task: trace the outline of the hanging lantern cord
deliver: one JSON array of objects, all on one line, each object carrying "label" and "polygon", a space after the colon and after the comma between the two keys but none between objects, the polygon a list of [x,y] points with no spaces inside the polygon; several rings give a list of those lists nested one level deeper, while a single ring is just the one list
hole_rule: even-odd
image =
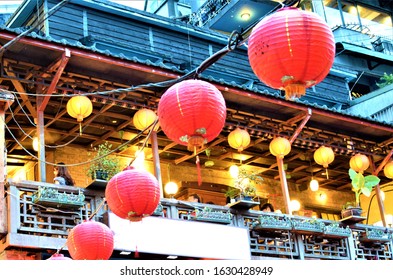
[{"label": "hanging lantern cord", "polygon": [[[144,142],[142,146],[140,151],[143,151],[146,146],[148,140],[150,139],[151,135],[152,132],[154,128],[158,122],[158,116],[153,123],[149,126],[147,127],[143,130],[139,132],[138,136],[142,134],[149,129],[151,129],[146,137]],[[128,165],[129,166],[131,166],[134,161],[137,158],[133,158]]]}]

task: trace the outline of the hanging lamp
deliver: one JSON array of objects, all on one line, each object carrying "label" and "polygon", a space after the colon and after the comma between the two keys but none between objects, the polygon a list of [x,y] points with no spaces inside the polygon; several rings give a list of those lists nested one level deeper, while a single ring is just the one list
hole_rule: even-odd
[{"label": "hanging lamp", "polygon": [[133,119],[133,123],[136,128],[141,131],[143,131],[147,128],[153,124],[157,117],[156,113],[153,110],[145,108],[142,108],[135,113]]},{"label": "hanging lamp", "polygon": [[351,157],[349,164],[351,169],[355,170],[356,172],[364,174],[363,173],[364,171],[368,169],[370,163],[368,158],[366,155],[359,153],[358,153]]},{"label": "hanging lamp", "polygon": [[306,93],[306,89],[319,83],[327,76],[333,64],[335,56],[335,41],[332,30],[322,18],[314,12],[304,11],[294,7],[285,7],[278,10],[274,13],[262,19],[252,30],[248,40],[248,55],[251,67],[257,77],[268,86],[277,89],[285,90],[286,99],[291,99],[302,96]]},{"label": "hanging lamp", "polygon": [[329,165],[329,164],[333,162],[335,157],[333,150],[329,147],[324,146],[320,146],[314,153],[314,159],[316,163],[323,166],[326,170],[326,175],[327,179],[329,178],[327,169]]},{"label": "hanging lamp", "polygon": [[80,130],[80,134],[82,134],[82,128],[81,124],[84,118],[88,117],[92,112],[93,108],[92,102],[91,101],[88,97],[81,95],[76,95],[71,98],[67,103],[67,112],[71,117],[76,118],[79,125]]},{"label": "hanging lamp", "polygon": [[288,139],[287,139],[283,137],[276,137],[270,142],[269,147],[270,152],[273,154],[273,155],[282,159],[283,158],[291,151],[291,144]]},{"label": "hanging lamp", "polygon": [[393,161],[389,161],[384,167],[384,174],[387,178],[392,179],[393,179]]},{"label": "hanging lamp", "polygon": [[249,145],[251,140],[250,137],[249,132],[248,134],[247,130],[237,127],[237,128],[229,133],[228,138],[228,143],[231,147],[235,149],[239,152],[241,152]]},{"label": "hanging lamp", "polygon": [[116,215],[121,218],[130,220],[131,221],[141,221],[143,218],[151,215],[157,207],[160,201],[160,189],[158,181],[151,173],[143,169],[137,169],[131,166],[128,166],[122,171],[118,173],[108,181],[105,191],[105,196],[109,209]]},{"label": "hanging lamp", "polygon": [[158,116],[160,125],[167,137],[176,143],[187,147],[189,151],[193,151],[196,156],[196,161],[198,181],[199,187],[202,183],[200,161],[196,151],[203,146],[217,137],[224,126],[226,118],[226,106],[224,98],[220,91],[213,85],[205,81],[195,79],[182,81],[171,86],[162,96],[158,105]]}]

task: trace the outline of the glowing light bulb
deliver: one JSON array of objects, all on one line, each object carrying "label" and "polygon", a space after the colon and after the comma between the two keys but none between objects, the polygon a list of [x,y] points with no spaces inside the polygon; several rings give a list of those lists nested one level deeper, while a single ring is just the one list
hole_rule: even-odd
[{"label": "glowing light bulb", "polygon": [[316,179],[312,179],[310,182],[309,186],[311,191],[315,191],[314,192],[318,190],[319,188],[319,183]]}]

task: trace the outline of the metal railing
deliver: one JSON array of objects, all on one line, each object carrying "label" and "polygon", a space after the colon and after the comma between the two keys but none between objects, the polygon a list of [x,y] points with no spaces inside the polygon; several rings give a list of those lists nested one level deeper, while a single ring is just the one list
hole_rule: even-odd
[{"label": "metal railing", "polygon": [[[220,223],[230,227],[240,227],[249,229],[249,236],[250,254],[252,259],[268,258],[356,260],[374,259],[393,260],[392,228],[377,227],[362,224],[327,220],[273,213],[267,213],[259,211],[208,204],[192,203],[170,199],[162,198],[159,205],[153,215],[165,219],[188,220],[200,222],[195,217],[203,217],[203,222]],[[0,249],[4,249],[8,246],[41,249],[56,249],[65,243],[69,231],[83,220],[91,218],[105,223],[105,213],[109,210],[104,203],[104,190],[91,190],[30,181],[22,182],[11,182],[7,185],[6,194],[8,210],[8,234],[14,238],[8,238],[8,244],[4,245]],[[68,208],[67,204],[63,204],[58,207],[43,205],[38,201],[34,202],[32,196],[42,187],[55,189],[64,195],[76,195],[82,190],[85,197],[84,205],[78,208],[72,205]]]}]

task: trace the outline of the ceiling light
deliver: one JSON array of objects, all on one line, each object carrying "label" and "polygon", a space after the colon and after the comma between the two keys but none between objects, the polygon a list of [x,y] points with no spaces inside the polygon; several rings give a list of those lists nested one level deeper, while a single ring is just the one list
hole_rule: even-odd
[{"label": "ceiling light", "polygon": [[246,12],[241,14],[241,19],[245,21],[249,20],[251,16],[250,13]]}]

